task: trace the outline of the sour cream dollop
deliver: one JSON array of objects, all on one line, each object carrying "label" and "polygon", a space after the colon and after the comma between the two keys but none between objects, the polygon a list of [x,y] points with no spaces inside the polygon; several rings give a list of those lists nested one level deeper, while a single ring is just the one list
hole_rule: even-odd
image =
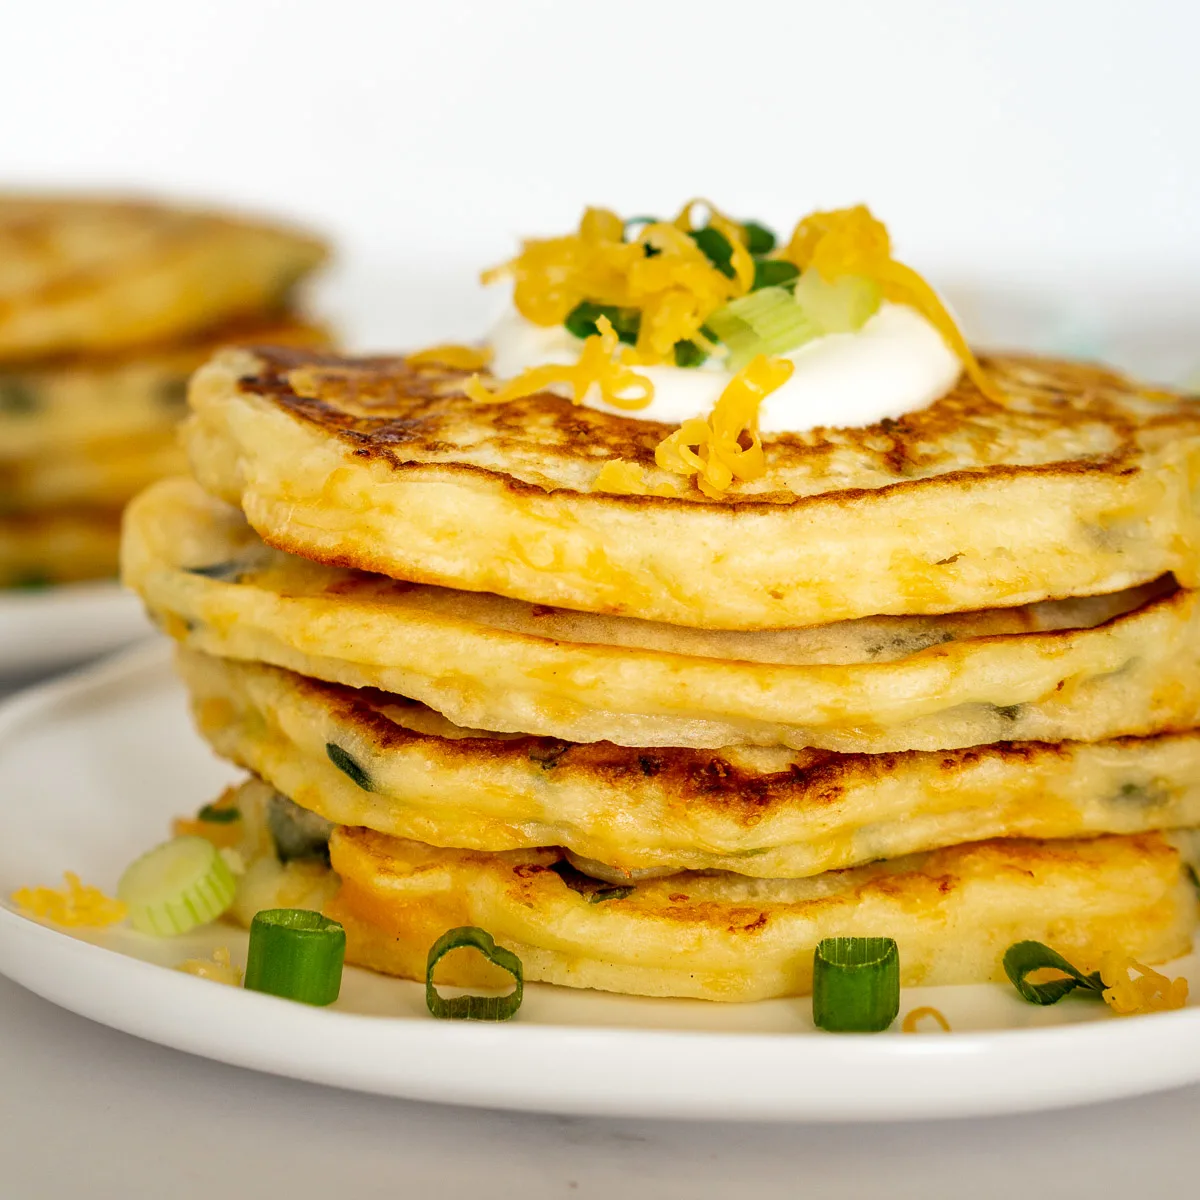
[{"label": "sour cream dollop", "polygon": [[[759,426],[763,433],[802,433],[820,426],[840,428],[863,427],[925,407],[952,389],[961,374],[961,364],[932,323],[909,306],[885,302],[858,332],[821,336],[787,355],[796,365],[791,379],[762,401]],[[648,407],[619,415],[677,425],[690,418],[707,416],[733,376],[713,358],[697,369],[660,366],[634,368],[654,384],[654,396]],[[574,364],[584,344],[561,326],[540,327],[511,309],[494,327],[488,340],[494,356],[490,369],[497,378],[508,379],[530,367],[546,364]],[[618,412],[591,393],[584,401],[585,406],[612,413]]]}]

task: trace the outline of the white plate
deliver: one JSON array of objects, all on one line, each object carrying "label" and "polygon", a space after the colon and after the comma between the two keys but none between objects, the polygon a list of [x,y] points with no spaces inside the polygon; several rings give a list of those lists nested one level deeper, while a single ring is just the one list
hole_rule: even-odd
[{"label": "white plate", "polygon": [[0,590],[0,678],[50,672],[112,651],[152,632],[139,600],[113,580],[30,590]]},{"label": "white plate", "polygon": [[[1023,1003],[1007,985],[905,990],[900,1011],[935,1003],[951,1020],[954,1034],[835,1036],[814,1031],[805,999],[736,1006],[626,998],[531,985],[518,1020],[504,1025],[440,1023],[426,1015],[421,986],[348,969],[338,1005],[325,1011],[221,986],[162,968],[225,944],[244,962],[245,935],[221,924],[179,940],[151,939],[123,929],[70,936],[0,907],[0,970],[40,995],[85,1016],[144,1038],[237,1065],[371,1092],[430,1100],[542,1111],[684,1117],[827,1120],[960,1116],[1030,1110],[1136,1094],[1200,1080],[1200,1010],[1121,1020],[1093,1003],[1067,1001],[1047,1011]],[[0,711],[0,890],[6,896],[20,885],[57,882],[66,868],[110,890],[125,863],[167,833],[169,819],[210,799],[235,773],[212,757],[189,727],[182,690],[171,676],[166,646],[155,644],[11,700]],[[1174,965],[1200,982],[1196,959]]]}]

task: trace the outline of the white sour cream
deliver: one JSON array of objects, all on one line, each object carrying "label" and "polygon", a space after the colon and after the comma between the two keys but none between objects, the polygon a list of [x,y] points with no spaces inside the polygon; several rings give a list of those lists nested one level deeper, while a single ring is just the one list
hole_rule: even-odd
[{"label": "white sour cream", "polygon": [[[822,336],[786,356],[796,364],[791,380],[764,399],[760,412],[760,429],[765,433],[802,433],[819,426],[840,428],[863,427],[925,407],[948,392],[958,380],[962,365],[935,327],[922,314],[906,306],[885,302],[858,332]],[[654,398],[648,407],[620,415],[677,425],[690,418],[707,416],[733,375],[712,358],[700,368],[636,367],[654,386]],[[572,364],[578,360],[583,343],[561,326],[546,328],[533,324],[512,310],[497,323],[488,340],[494,355],[491,369],[497,378],[508,379],[530,367],[548,363]],[[592,391],[583,404],[602,411],[617,413]]]}]

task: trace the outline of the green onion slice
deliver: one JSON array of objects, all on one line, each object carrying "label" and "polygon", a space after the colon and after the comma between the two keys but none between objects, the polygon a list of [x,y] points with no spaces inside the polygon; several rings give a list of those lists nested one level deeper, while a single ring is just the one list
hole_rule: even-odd
[{"label": "green onion slice", "polygon": [[824,280],[816,270],[808,270],[795,282],[794,299],[824,334],[857,332],[879,308],[882,298],[879,285],[869,278],[855,276],[844,276],[831,283]]},{"label": "green onion slice", "polygon": [[707,226],[702,229],[691,231],[689,235],[715,268],[729,278],[734,278],[735,272],[732,263],[733,248],[728,239],[717,229]]},{"label": "green onion slice", "polygon": [[675,343],[674,350],[674,362],[677,367],[686,368],[691,368],[700,366],[708,359],[708,353],[691,340],[682,340]]},{"label": "green onion slice", "polygon": [[730,370],[737,371],[758,354],[781,354],[793,350],[822,334],[821,329],[787,291],[779,287],[769,287],[740,297],[710,315],[706,323],[730,351],[728,365]]},{"label": "green onion slice", "polygon": [[[1007,976],[1024,999],[1031,1003],[1043,1006],[1053,1005],[1076,989],[1093,998],[1102,998],[1105,985],[1099,972],[1084,974],[1049,946],[1034,940],[1026,940],[1012,945],[1004,955],[1003,964]],[[1037,984],[1028,982],[1027,975],[1045,967],[1061,971],[1065,977]]]},{"label": "green onion slice", "polygon": [[346,940],[343,926],[314,911],[302,909],[261,910],[252,920],[244,984],[247,989],[318,1006],[325,1006],[335,1001],[340,993]]},{"label": "green onion slice", "polygon": [[621,342],[632,345],[636,343],[640,329],[641,314],[637,309],[595,304],[589,301],[583,301],[570,312],[564,322],[565,328],[578,338],[585,339],[598,333],[598,322],[601,317],[607,317]]},{"label": "green onion slice", "polygon": [[773,231],[756,221],[747,221],[742,223],[742,227],[746,236],[746,247],[753,256],[765,255],[775,248],[777,240]]},{"label": "green onion slice", "polygon": [[[427,962],[426,985],[426,1002],[431,1014],[438,1019],[462,1019],[496,1021],[508,1020],[516,1014],[523,1000],[523,970],[521,961],[516,954],[496,944],[491,935],[481,928],[468,926],[453,929],[442,935],[430,949]],[[475,948],[490,962],[513,976],[515,983],[514,991],[504,996],[463,995],[451,998],[442,997],[434,987],[433,976],[436,965],[450,951],[464,947]]]},{"label": "green onion slice", "polygon": [[361,789],[369,792],[373,790],[369,774],[351,755],[335,743],[326,743],[326,750],[327,756],[334,765],[345,774]]},{"label": "green onion slice", "polygon": [[233,902],[236,884],[229,867],[215,846],[205,838],[186,835],[164,843],[147,852],[127,868],[118,883],[117,896],[127,906],[130,922],[139,931],[160,936],[178,935],[214,920],[225,912]]},{"label": "green onion slice", "polygon": [[197,814],[197,819],[202,822],[221,824],[231,824],[241,819],[241,812],[237,807],[218,808],[212,804],[205,804]]},{"label": "green onion slice", "polygon": [[818,944],[814,957],[813,980],[813,1020],[819,1028],[834,1032],[879,1032],[888,1028],[896,1018],[899,1008],[899,963],[897,945],[893,939],[884,937],[844,937],[825,939]]},{"label": "green onion slice", "polygon": [[773,259],[756,262],[751,291],[757,291],[767,287],[790,287],[800,274],[799,269],[792,263],[785,260]]}]

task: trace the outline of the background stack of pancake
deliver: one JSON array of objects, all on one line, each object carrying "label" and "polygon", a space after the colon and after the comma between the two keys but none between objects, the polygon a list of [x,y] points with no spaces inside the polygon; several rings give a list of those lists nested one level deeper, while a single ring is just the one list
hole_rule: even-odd
[{"label": "background stack of pancake", "polygon": [[297,345],[322,345],[325,337],[290,310],[295,284],[326,256],[322,244],[304,235],[272,226],[142,203],[0,195],[0,586],[27,586],[112,576],[117,565],[120,510],[127,500],[153,480],[184,469],[175,429],[185,411],[186,377],[222,343],[264,339]]},{"label": "background stack of pancake", "polygon": [[[991,402],[966,381],[928,409],[869,428],[766,438],[767,474],[724,498],[608,495],[591,487],[604,463],[620,457],[663,484],[652,453],[669,429],[540,394],[505,404],[466,400],[460,371],[281,350],[225,350],[193,378],[185,437],[195,478],[158,483],[130,506],[123,551],[125,577],[180,646],[179,663],[200,728],[216,750],[259,777],[221,800],[212,830],[251,859],[237,912],[283,903],[321,905],[347,927],[348,961],[421,979],[429,945],[449,927],[477,924],[522,957],[527,979],[635,993],[740,1000],[806,992],[816,941],[834,935],[894,936],[906,984],[1000,979],[1003,951],[1033,937],[1088,965],[1113,950],[1158,963],[1187,950],[1197,913],[1188,828],[1200,823],[1200,605],[1197,600],[1200,415],[1185,399],[1146,391],[1100,369],[1016,358],[987,363],[1007,398]],[[461,961],[448,982],[499,983],[485,964]]]}]

